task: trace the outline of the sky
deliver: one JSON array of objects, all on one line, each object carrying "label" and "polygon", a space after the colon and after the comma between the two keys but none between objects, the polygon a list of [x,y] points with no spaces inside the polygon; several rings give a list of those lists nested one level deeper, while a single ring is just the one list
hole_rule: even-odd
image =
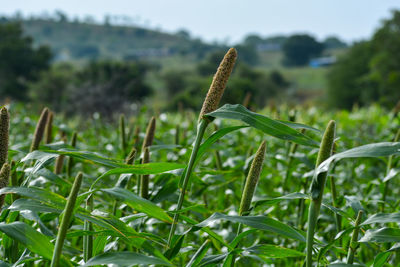
[{"label": "sky", "polygon": [[400,0],[240,0],[139,0],[67,0],[0,0],[1,5],[0,14],[12,15],[19,10],[24,16],[46,12],[51,13],[57,10],[61,10],[71,17],[77,16],[81,18],[90,15],[100,22],[104,21],[104,15],[123,15],[131,17],[136,24],[153,28],[157,28],[167,32],[175,32],[180,29],[186,29],[194,36],[209,42],[217,41],[230,44],[241,41],[248,34],[257,34],[263,37],[280,34],[309,33],[321,40],[328,36],[335,35],[348,42],[369,38],[380,24],[381,20],[390,17],[390,9],[400,9]]}]

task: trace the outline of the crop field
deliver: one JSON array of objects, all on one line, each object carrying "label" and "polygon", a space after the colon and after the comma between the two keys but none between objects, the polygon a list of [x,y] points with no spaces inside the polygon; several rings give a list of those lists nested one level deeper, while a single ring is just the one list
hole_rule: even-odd
[{"label": "crop field", "polygon": [[11,104],[2,108],[0,115],[0,266],[272,266],[400,266],[399,194],[400,116],[399,109],[389,110],[377,105],[345,111],[328,112],[314,108],[281,106],[255,111],[234,103],[220,106],[219,102],[236,59],[236,50],[230,49],[221,63],[200,112],[188,112],[152,114],[146,110],[136,116],[120,116],[110,122],[99,116],[68,118],[44,108],[41,114],[35,114],[27,107]]}]

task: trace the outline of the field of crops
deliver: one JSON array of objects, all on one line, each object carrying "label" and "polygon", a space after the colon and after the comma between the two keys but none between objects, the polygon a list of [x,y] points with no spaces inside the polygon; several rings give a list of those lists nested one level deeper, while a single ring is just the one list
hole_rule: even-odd
[{"label": "field of crops", "polygon": [[227,105],[220,107],[218,103],[233,65],[229,50],[216,75],[200,114],[191,112],[151,114],[144,112],[135,117],[121,116],[111,123],[98,116],[69,119],[45,109],[39,117],[25,107],[11,104],[2,108],[0,116],[0,205],[1,266],[300,266],[400,266],[399,194],[400,116],[397,110],[390,111],[379,106],[336,112],[327,112],[313,108],[279,106],[253,112],[240,105]]}]

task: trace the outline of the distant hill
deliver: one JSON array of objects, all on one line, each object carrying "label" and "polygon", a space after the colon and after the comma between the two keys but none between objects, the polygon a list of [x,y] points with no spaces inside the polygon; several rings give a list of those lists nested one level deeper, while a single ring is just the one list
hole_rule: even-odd
[{"label": "distant hill", "polygon": [[183,55],[195,53],[195,56],[199,58],[203,57],[205,53],[214,50],[219,47],[213,45],[207,44],[198,39],[192,39],[186,32],[182,32],[175,34],[170,34],[138,27],[126,26],[103,25],[90,23],[66,21],[61,21],[41,19],[30,19],[21,21],[26,34],[33,37],[35,44],[45,44],[50,46],[55,55],[55,61],[75,60],[106,59],[114,59],[118,60],[125,59],[152,58],[168,57],[174,55]]}]

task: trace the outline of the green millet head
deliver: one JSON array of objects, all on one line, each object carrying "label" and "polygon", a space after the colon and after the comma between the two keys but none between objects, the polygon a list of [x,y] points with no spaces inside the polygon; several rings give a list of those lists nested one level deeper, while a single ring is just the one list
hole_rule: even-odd
[{"label": "green millet head", "polygon": [[243,215],[247,213],[250,209],[250,207],[255,190],[261,173],[266,151],[266,143],[264,140],[259,147],[256,153],[247,176],[245,186],[243,190],[239,211],[239,215]]},{"label": "green millet head", "polygon": [[320,148],[317,159],[316,163],[316,167],[317,167],[324,161],[329,158],[332,154],[332,153],[334,142],[336,131],[336,122],[332,120],[328,123],[328,124],[323,136],[320,146]]},{"label": "green millet head", "polygon": [[155,117],[152,117],[150,121],[146,130],[146,133],[145,138],[143,142],[142,150],[144,153],[145,148],[151,146],[153,142],[155,133],[156,125],[156,121]]},{"label": "green millet head", "polygon": [[[10,165],[8,163],[4,163],[0,171],[0,189],[1,189],[8,186],[10,173],[11,169]],[[4,193],[3,195],[0,195],[0,211],[4,203],[5,197]]]},{"label": "green millet head", "polygon": [[8,157],[8,153],[9,133],[9,115],[8,110],[4,107],[2,107],[0,113],[0,166],[1,166],[6,162],[7,162]]},{"label": "green millet head", "polygon": [[128,155],[125,160],[125,163],[131,165],[133,165],[136,157],[137,149],[136,151],[135,147],[133,147]]},{"label": "green millet head", "polygon": [[219,66],[213,78],[213,80],[203,104],[199,117],[199,119],[202,119],[204,115],[213,111],[217,109],[220,101],[224,92],[228,79],[233,69],[237,56],[237,52],[235,48],[230,48],[224,57]]},{"label": "green millet head", "polygon": [[52,134],[53,116],[53,112],[49,112],[48,115],[46,124],[45,133],[45,144],[48,144],[52,142]]},{"label": "green millet head", "polygon": [[37,150],[41,141],[42,140],[46,125],[49,112],[48,108],[44,108],[42,112],[36,127],[33,138],[30,150],[30,152]]},{"label": "green millet head", "polygon": [[71,139],[71,143],[70,143],[72,147],[76,147],[77,137],[77,132],[73,132],[72,138]]}]

